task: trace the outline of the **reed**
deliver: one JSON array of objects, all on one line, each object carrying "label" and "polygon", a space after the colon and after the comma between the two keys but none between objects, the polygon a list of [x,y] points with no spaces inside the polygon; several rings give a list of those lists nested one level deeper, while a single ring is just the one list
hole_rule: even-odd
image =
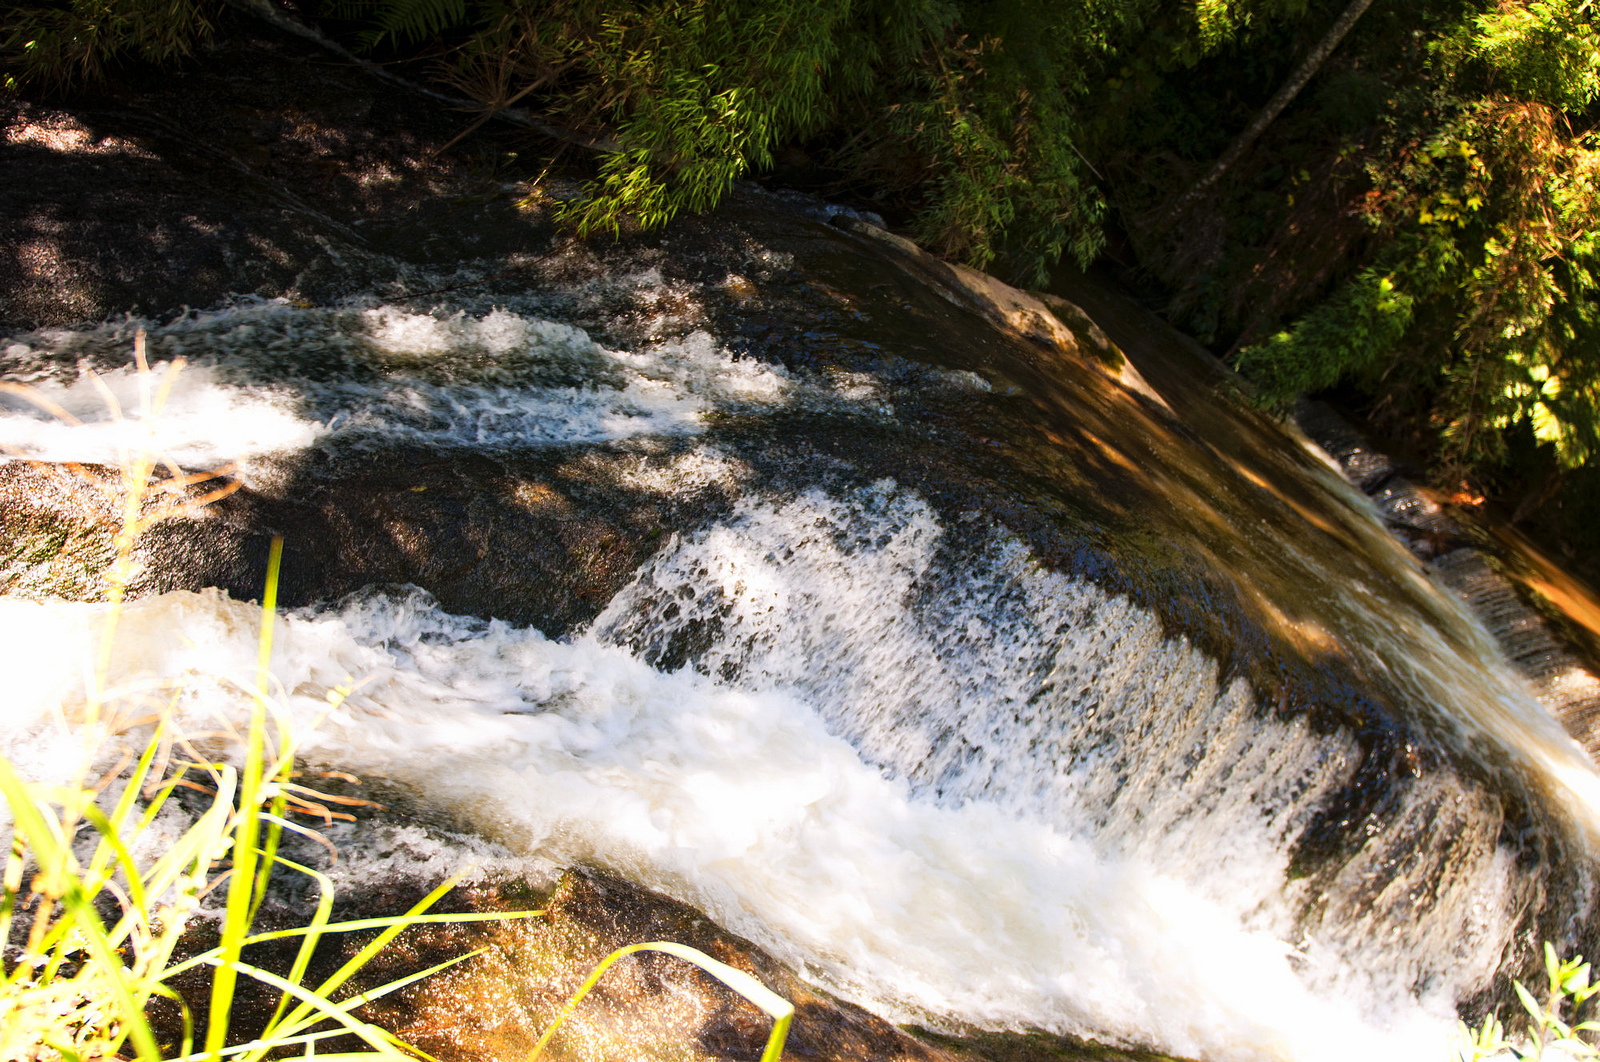
[{"label": "reed", "polygon": [[780,1062],[794,1010],[793,1004],[774,993],[751,975],[721,962],[692,947],[671,942],[657,941],[631,944],[615,950],[599,963],[584,982],[572,995],[527,1057],[527,1062],[537,1062],[553,1038],[582,1000],[598,983],[610,967],[618,961],[640,951],[654,951],[672,955],[697,966],[765,1012],[774,1021],[759,1062]]}]

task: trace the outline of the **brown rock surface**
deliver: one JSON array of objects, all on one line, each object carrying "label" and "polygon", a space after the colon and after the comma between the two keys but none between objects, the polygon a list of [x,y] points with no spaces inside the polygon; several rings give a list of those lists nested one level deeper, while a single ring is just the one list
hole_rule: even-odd
[{"label": "brown rock surface", "polygon": [[[584,869],[564,873],[538,918],[463,926],[436,925],[408,931],[409,940],[374,973],[391,976],[474,949],[484,949],[479,957],[369,1006],[366,1014],[445,1062],[520,1062],[591,970],[616,948],[646,940],[684,943],[751,975],[796,1005],[783,1057],[821,1062],[1046,1062],[1157,1062],[1159,1056],[1126,1052],[1037,1033],[986,1033],[967,1038],[923,1038],[898,1028],[860,1008],[809,985],[760,948],[725,931],[691,907],[610,876]],[[545,1056],[555,1062],[660,1058],[686,1061],[759,1059],[771,1028],[770,1018],[721,983],[677,957],[642,951],[615,964],[553,1039]],[[465,893],[474,910],[526,907],[526,896],[489,889]]]}]

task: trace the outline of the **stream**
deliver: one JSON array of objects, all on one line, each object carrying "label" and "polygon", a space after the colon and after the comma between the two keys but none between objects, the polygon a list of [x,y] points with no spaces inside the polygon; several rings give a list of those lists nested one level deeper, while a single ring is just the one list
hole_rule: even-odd
[{"label": "stream", "polygon": [[[1600,776],[1470,615],[1383,526],[1372,506],[1305,440],[1130,355],[1142,372],[1066,304],[1052,304],[1080,344],[1074,351],[999,327],[952,280],[828,207],[747,190],[710,223],[594,253],[566,247],[528,255],[511,278],[468,264],[396,272],[420,298],[381,284],[321,302],[240,298],[218,309],[0,336],[6,379],[30,384],[78,423],[0,395],[8,475],[115,463],[122,447],[152,444],[185,470],[230,466],[242,490],[148,531],[113,663],[114,681],[182,683],[181,716],[195,733],[239,715],[253,665],[267,541],[285,535],[283,614],[271,670],[309,762],[402,785],[473,829],[473,851],[409,848],[410,874],[445,873],[471,858],[485,875],[549,880],[562,866],[592,865],[688,902],[822,985],[892,1020],[946,1030],[1032,1028],[1219,1062],[1446,1058],[1458,1011],[1505,998],[1507,976],[1528,977],[1542,941],[1592,951]],[[105,606],[61,590],[60,566],[103,564],[104,544],[20,478],[38,513],[6,558],[0,660],[10,680],[0,750],[32,778],[58,773],[70,742],[54,721],[77,705]],[[142,421],[128,353],[143,327],[155,366],[188,360],[158,421]],[[396,868],[356,857],[336,872],[348,888]],[[84,548],[69,564],[51,553],[63,539]]]}]

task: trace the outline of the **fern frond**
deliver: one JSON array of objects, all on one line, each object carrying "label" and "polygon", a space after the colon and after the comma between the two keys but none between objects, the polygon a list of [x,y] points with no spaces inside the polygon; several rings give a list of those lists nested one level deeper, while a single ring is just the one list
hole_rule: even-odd
[{"label": "fern frond", "polygon": [[370,21],[376,25],[363,36],[363,43],[374,48],[386,39],[413,44],[420,43],[466,23],[468,16],[466,0],[338,0],[329,10],[334,17],[356,21]]}]

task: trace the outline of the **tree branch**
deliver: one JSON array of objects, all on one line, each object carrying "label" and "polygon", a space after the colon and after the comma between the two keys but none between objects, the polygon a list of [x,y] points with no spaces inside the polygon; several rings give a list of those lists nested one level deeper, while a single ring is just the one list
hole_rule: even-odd
[{"label": "tree branch", "polygon": [[1373,0],[1351,0],[1348,6],[1287,80],[1200,180],[1193,186],[1167,211],[1162,228],[1167,227],[1173,222],[1213,185],[1217,183],[1282,112],[1316,73]]}]

